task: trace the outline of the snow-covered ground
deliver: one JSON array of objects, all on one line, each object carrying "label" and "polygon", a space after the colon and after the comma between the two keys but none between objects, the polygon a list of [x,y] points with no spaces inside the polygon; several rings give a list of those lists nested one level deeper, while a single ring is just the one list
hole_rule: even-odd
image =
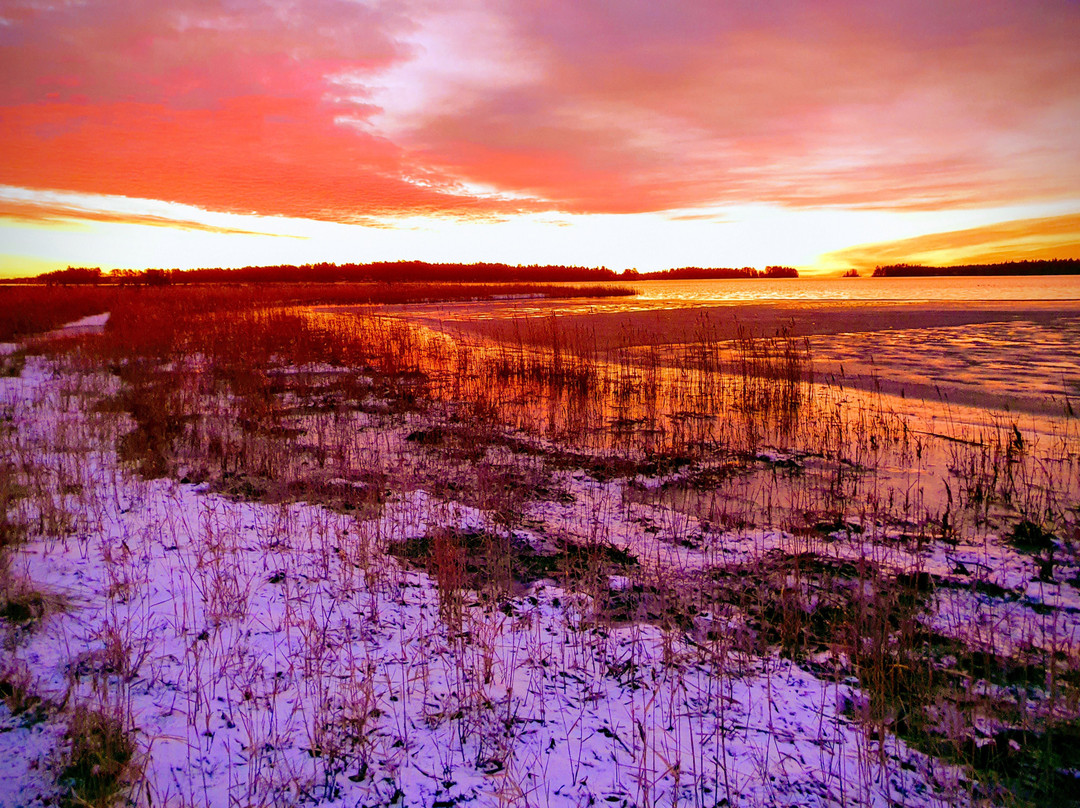
[{"label": "snow-covered ground", "polygon": [[99,314],[89,315],[78,320],[68,323],[46,336],[61,336],[65,337],[103,333],[105,327],[110,317],[110,312],[104,312]]},{"label": "snow-covered ground", "polygon": [[[40,696],[43,707],[16,715],[0,704],[0,807],[46,805],[57,796],[67,717],[77,703],[120,715],[137,741],[129,799],[140,805],[207,806],[301,805],[746,806],[951,805],[970,800],[973,786],[959,772],[889,736],[876,741],[856,718],[862,699],[853,682],[824,680],[784,658],[749,656],[721,636],[708,641],[676,626],[599,620],[591,594],[541,579],[497,603],[464,591],[442,593],[433,577],[387,553],[389,543],[427,535],[436,527],[489,527],[487,513],[413,490],[400,492],[369,520],[304,503],[243,503],[167,479],[143,481],[120,467],[112,447],[125,417],[93,410],[92,404],[115,383],[104,376],[80,376],[41,357],[28,357],[21,377],[0,379],[0,404],[8,421],[10,457],[34,481],[28,541],[13,549],[11,574],[51,604],[39,620],[4,625],[3,676]],[[702,567],[721,550],[688,548],[656,538],[606,484],[567,473],[568,502],[534,506],[551,533],[587,539],[603,524],[604,540],[629,549],[658,577]],[[726,535],[727,550],[778,546],[794,540],[779,531]]]}]

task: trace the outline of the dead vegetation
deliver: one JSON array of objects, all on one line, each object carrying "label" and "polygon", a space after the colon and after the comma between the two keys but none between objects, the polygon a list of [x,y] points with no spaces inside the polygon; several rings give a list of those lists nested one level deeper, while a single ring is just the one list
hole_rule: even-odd
[{"label": "dead vegetation", "polygon": [[[993,415],[973,423],[948,410],[931,432],[891,408],[885,398],[816,384],[807,344],[785,333],[718,341],[704,321],[685,345],[599,349],[586,331],[564,332],[555,318],[502,343],[470,343],[372,310],[331,314],[218,292],[148,292],[118,303],[103,339],[66,344],[67,363],[106,370],[112,379],[94,412],[116,424],[115,453],[126,469],[146,480],[168,477],[240,500],[276,506],[285,521],[290,503],[315,503],[349,522],[318,554],[326,568],[348,567],[367,584],[394,576],[380,559],[388,554],[436,582],[439,615],[464,658],[493,674],[493,638],[485,651],[475,612],[519,619],[540,586],[564,589],[576,626],[600,632],[627,625],[649,625],[664,633],[671,671],[687,660],[724,670],[778,654],[838,687],[853,687],[846,713],[878,744],[897,738],[969,771],[968,798],[1076,804],[1075,739],[1080,711],[1080,653],[1069,598],[1076,598],[1080,448],[1073,420],[1032,427]],[[64,494],[33,471],[26,449],[9,442],[0,489],[1,618],[16,629],[47,618],[50,602],[12,572],[11,557],[29,535],[71,535],[71,507],[90,502],[71,481]],[[105,804],[124,791],[137,750],[125,710],[78,709],[72,713],[69,760],[62,772],[75,804]],[[322,696],[326,716],[309,749],[324,764],[330,798],[347,760],[374,767],[366,734],[377,719],[372,683],[360,677],[338,701]],[[232,574],[237,546],[210,535],[194,570],[204,600],[193,654],[212,653],[217,631],[249,614],[256,578]],[[117,623],[103,646],[73,665],[72,676],[104,688],[135,679],[145,662],[131,633]],[[450,714],[464,737],[482,737],[494,703],[464,699]],[[414,493],[432,504],[393,537],[371,527]],[[302,624],[307,666],[316,671],[338,648],[312,617]],[[284,567],[260,573],[287,600],[297,584]],[[476,759],[488,767],[507,765],[497,743],[485,740]],[[137,575],[116,573],[116,600],[141,586]],[[611,660],[603,668],[621,681],[633,681],[629,660]],[[4,697],[21,706],[33,700],[7,682]],[[239,690],[242,702],[257,700],[255,685]],[[482,526],[462,522],[464,512],[482,514]],[[1053,588],[1046,598],[1031,595],[1032,584]],[[1018,613],[1027,633],[1010,636]]]}]

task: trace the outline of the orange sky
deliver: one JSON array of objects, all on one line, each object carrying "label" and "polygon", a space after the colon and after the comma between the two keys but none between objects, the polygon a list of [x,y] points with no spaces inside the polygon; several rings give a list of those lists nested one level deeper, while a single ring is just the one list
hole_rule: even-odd
[{"label": "orange sky", "polygon": [[1080,255],[1080,7],[1076,0],[1010,2],[706,2],[548,0],[542,3],[499,0],[368,2],[361,0],[182,0],[159,5],[138,0],[0,0],[0,274],[25,274],[72,264],[144,267],[396,259],[573,263],[654,269],[670,266],[795,264],[813,271],[904,260],[951,262]]}]

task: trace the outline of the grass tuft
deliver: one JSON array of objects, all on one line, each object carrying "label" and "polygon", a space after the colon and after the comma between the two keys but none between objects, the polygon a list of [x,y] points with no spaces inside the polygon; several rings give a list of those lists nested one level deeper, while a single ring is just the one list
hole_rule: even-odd
[{"label": "grass tuft", "polygon": [[1008,538],[1013,547],[1022,552],[1035,554],[1053,550],[1055,546],[1055,537],[1039,525],[1029,520],[1022,520],[1014,527]]},{"label": "grass tuft", "polygon": [[123,790],[135,750],[135,743],[120,717],[79,704],[74,710],[65,736],[71,744],[66,761],[59,778],[68,790],[61,804],[66,808],[103,808],[113,803]]},{"label": "grass tuft", "polygon": [[40,593],[35,591],[22,591],[0,596],[0,617],[12,623],[19,624],[28,624],[41,619],[47,613],[48,605],[46,598]]}]

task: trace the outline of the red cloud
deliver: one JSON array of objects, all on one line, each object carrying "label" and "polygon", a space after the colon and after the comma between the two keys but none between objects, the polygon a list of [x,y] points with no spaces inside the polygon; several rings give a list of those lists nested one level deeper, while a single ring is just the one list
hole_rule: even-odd
[{"label": "red cloud", "polygon": [[[188,0],[164,5],[125,0],[72,3],[7,0],[0,13],[0,137],[5,145],[0,184],[155,198],[226,210],[347,220],[382,213],[500,214],[527,207],[582,212],[633,212],[764,201],[796,206],[844,205],[928,209],[1078,196],[1080,186],[1080,14],[1069,1],[870,4],[836,0],[812,4],[671,2],[475,2],[464,16],[435,0],[369,6],[349,0],[304,2]],[[516,204],[466,191],[477,185],[534,199]],[[399,70],[406,83],[379,90]]]},{"label": "red cloud", "polygon": [[12,156],[0,172],[3,183],[30,188],[45,188],[176,201],[217,210],[337,220],[361,215],[412,212],[475,215],[483,212],[472,197],[445,193],[401,179],[405,164],[400,150],[384,140],[335,125],[329,112],[305,100],[241,97],[226,100],[219,109],[176,110],[160,105],[125,103],[92,106],[54,103],[16,107],[0,124],[0,134]]}]

